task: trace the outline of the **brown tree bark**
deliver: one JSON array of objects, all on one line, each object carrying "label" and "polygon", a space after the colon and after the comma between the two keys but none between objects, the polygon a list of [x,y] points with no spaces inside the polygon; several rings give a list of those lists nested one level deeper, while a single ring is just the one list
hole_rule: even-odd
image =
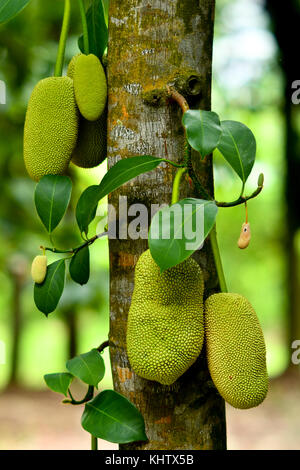
[{"label": "brown tree bark", "polygon": [[[153,0],[111,0],[110,5],[108,82],[109,89],[108,144],[109,168],[120,159],[136,155],[152,155],[171,159],[178,162],[183,159],[184,137],[181,122],[181,111],[176,103],[166,102],[162,97],[167,84],[175,83],[186,91],[191,108],[210,109],[212,51],[214,10],[214,0]],[[214,387],[208,371],[204,351],[193,366],[174,384],[168,387],[136,376],[131,369],[126,353],[126,323],[134,282],[134,268],[140,254],[147,249],[147,240],[118,239],[110,241],[110,348],[114,385],[115,389],[130,399],[144,415],[149,442],[123,445],[121,449],[225,449],[226,437],[224,403]],[[119,196],[127,196],[127,204],[142,203],[150,209],[152,204],[170,203],[174,169],[162,163],[159,168],[136,178],[111,195],[109,201],[118,212]],[[205,243],[204,248],[195,256],[204,271],[207,295],[219,288],[209,243]],[[211,157],[200,163],[198,155],[193,155],[193,162],[205,188],[212,194],[213,182]],[[196,195],[187,180],[182,186],[181,196]]]}]

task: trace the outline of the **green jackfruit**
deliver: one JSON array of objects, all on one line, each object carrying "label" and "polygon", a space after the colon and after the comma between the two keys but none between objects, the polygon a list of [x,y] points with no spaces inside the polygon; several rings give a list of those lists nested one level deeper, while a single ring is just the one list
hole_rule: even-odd
[{"label": "green jackfruit", "polygon": [[47,270],[47,257],[44,255],[39,255],[34,258],[34,259],[32,263],[31,270],[31,275],[34,282],[39,284],[43,282],[46,276]]},{"label": "green jackfruit", "polygon": [[176,381],[196,360],[202,349],[204,334],[203,307],[203,291],[204,287],[202,271],[198,264],[191,258],[172,268],[160,275],[160,269],[153,259],[148,249],[140,257],[135,268],[135,286],[128,318],[127,335],[127,351],[130,364],[135,373],[141,377],[168,385]]},{"label": "green jackfruit", "polygon": [[31,178],[37,181],[43,176],[49,174],[64,174],[67,168],[76,144],[78,131],[78,114],[76,105],[72,80],[68,77],[50,77],[40,81],[35,87],[30,98],[27,110],[24,129],[24,159],[26,168]]},{"label": "green jackfruit", "polygon": [[74,72],[70,69],[70,73],[74,73],[73,77],[75,94],[77,105],[82,116],[89,121],[97,121],[105,109],[107,98],[107,85],[105,73],[102,65],[98,57],[92,54],[87,55],[81,54],[75,59]]},{"label": "green jackfruit", "polygon": [[102,162],[104,161],[107,156],[107,141],[106,137],[107,131],[107,116],[104,112],[101,117],[95,122],[88,121],[81,117],[79,125],[79,131],[77,144],[73,152],[71,161],[78,166],[84,168],[90,168],[98,166]]},{"label": "green jackfruit", "polygon": [[231,405],[236,408],[245,409],[257,406],[265,399],[268,389],[268,380],[266,364],[266,349],[262,330],[255,312],[248,300],[239,294],[227,293],[220,293],[210,296],[205,303],[205,325],[207,357],[209,370],[213,381],[221,396]]}]

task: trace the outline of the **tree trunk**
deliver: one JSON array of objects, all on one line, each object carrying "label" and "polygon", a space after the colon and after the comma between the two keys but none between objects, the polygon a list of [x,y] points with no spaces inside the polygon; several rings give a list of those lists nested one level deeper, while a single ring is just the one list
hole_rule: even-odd
[{"label": "tree trunk", "polygon": [[[165,102],[161,97],[166,85],[175,82],[189,94],[189,103],[192,108],[210,109],[212,51],[214,8],[214,0],[155,0],[151,2],[143,0],[111,0],[110,5],[108,82],[109,89],[108,144],[109,168],[120,159],[136,155],[152,155],[179,161],[183,160],[184,138],[181,122],[181,111],[176,103]],[[126,324],[134,283],[134,268],[140,254],[147,249],[147,240],[110,239],[110,349],[114,386],[116,390],[129,398],[144,415],[149,442],[123,445],[121,449],[195,449],[225,449],[226,437],[224,403],[214,387],[208,371],[204,352],[188,371],[174,384],[168,387],[136,376],[131,369],[126,352]],[[170,203],[174,168],[162,163],[159,168],[136,178],[113,193],[109,200],[119,214],[119,196],[127,196],[127,204],[140,203],[147,206],[150,220],[151,204]],[[195,255],[204,272],[207,295],[218,289],[217,277],[209,243],[205,243],[204,248]],[[204,186],[212,195],[213,183],[211,157],[200,163],[198,155],[193,155],[193,163]],[[182,185],[181,197],[188,195],[197,196],[186,180]]]}]

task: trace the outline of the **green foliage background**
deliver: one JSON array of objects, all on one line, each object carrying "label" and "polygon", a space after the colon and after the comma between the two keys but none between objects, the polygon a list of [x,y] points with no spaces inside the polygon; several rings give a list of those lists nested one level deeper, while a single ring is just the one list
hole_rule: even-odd
[{"label": "green foliage background", "polygon": [[[32,387],[44,387],[43,374],[64,369],[65,361],[69,358],[67,316],[76,315],[78,332],[78,353],[87,351],[106,339],[108,332],[108,257],[107,241],[101,239],[91,247],[91,282],[83,287],[68,282],[59,310],[47,319],[34,306],[32,293],[33,287],[29,274],[32,258],[38,253],[40,245],[49,243],[35,212],[33,198],[35,185],[25,173],[22,156],[22,136],[26,104],[33,88],[37,81],[53,73],[64,2],[32,0],[31,4],[17,17],[6,25],[0,27],[0,79],[7,84],[7,105],[0,105],[0,167],[1,189],[0,221],[0,340],[6,343],[6,365],[0,365],[0,387],[5,387],[9,379],[11,365],[13,304],[15,296],[13,280],[18,266],[24,267],[24,283],[21,299],[22,324],[18,376],[20,384]],[[249,248],[243,252],[237,248],[237,241],[244,218],[243,206],[220,210],[218,218],[218,237],[229,289],[245,295],[256,309],[264,330],[267,343],[269,373],[279,375],[288,365],[290,350],[286,342],[286,264],[284,248],[285,227],[284,223],[285,207],[283,192],[285,165],[283,154],[284,147],[283,116],[281,110],[283,90],[282,80],[276,58],[277,52],[275,42],[268,30],[268,20],[260,5],[254,13],[252,2],[243,1],[244,9],[241,15],[238,1],[219,0],[217,4],[214,55],[213,95],[212,108],[226,119],[240,120],[250,127],[257,139],[257,161],[247,184],[248,193],[255,189],[259,172],[265,173],[265,188],[258,198],[249,202],[249,218],[252,230],[252,239]],[[240,180],[216,153],[215,161],[216,196],[218,200],[234,200],[240,193]],[[105,173],[106,163],[94,170],[79,170],[74,166],[70,167],[71,177],[77,181],[73,203],[73,207],[81,191],[89,185],[97,183]],[[69,212],[54,236],[56,244],[67,248],[78,244],[74,212]],[[241,59],[233,46],[244,33],[245,43],[264,34],[266,43],[270,45],[267,53],[256,56],[246,51]],[[74,7],[67,47],[66,65],[73,55],[78,52],[77,39],[81,32],[79,13]],[[110,386],[110,375],[106,374],[104,385]],[[104,357],[108,367],[108,354],[106,350]],[[57,257],[49,255],[51,261]],[[96,227],[97,219],[91,228]]]}]

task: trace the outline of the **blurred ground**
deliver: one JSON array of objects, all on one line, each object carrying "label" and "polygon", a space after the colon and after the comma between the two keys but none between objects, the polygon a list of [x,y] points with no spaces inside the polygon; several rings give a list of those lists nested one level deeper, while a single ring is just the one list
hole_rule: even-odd
[{"label": "blurred ground", "polygon": [[[80,426],[81,407],[60,405],[60,398],[51,392],[39,392],[11,390],[0,395],[0,450],[89,450],[90,441],[89,436]],[[300,423],[298,417],[300,413],[300,379],[289,376],[272,381],[269,394],[263,405],[251,410],[236,410],[227,406],[228,449],[272,449],[276,450],[285,449],[300,450]],[[99,441],[99,449],[116,449],[117,446],[104,441]]]}]

